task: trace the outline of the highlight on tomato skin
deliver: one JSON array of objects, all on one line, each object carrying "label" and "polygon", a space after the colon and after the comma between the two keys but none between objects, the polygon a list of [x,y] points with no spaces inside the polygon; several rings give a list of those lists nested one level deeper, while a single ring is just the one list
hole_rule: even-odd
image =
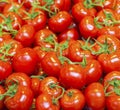
[{"label": "highlight on tomato skin", "polygon": [[0,110],[71,110],[120,110],[120,39],[120,0],[0,0]]}]

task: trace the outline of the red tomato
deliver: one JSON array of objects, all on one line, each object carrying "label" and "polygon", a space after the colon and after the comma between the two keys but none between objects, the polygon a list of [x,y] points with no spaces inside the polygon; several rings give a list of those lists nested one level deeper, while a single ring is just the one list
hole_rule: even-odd
[{"label": "red tomato", "polygon": [[84,85],[85,87],[86,81],[86,75],[83,71],[83,67],[80,65],[70,64],[66,64],[62,66],[60,72],[59,79],[60,83],[64,86],[62,87],[69,88],[74,88],[81,89]]},{"label": "red tomato", "polygon": [[31,48],[24,48],[22,49],[16,53],[13,57],[12,66],[13,64],[13,70],[16,72],[23,72],[29,75],[33,74],[36,69],[36,68],[38,61],[38,57],[36,52]]},{"label": "red tomato", "polygon": [[85,98],[83,94],[80,90],[76,89],[70,89],[66,90],[64,95],[63,96],[60,100],[60,104],[62,109],[65,110],[82,110],[85,105]]},{"label": "red tomato", "polygon": [[71,40],[69,39],[78,40],[80,38],[79,35],[78,31],[76,30],[78,29],[72,28],[70,29],[68,29],[60,33],[57,37],[58,37],[58,41],[60,42],[64,40]]},{"label": "red tomato", "polygon": [[7,87],[14,84],[15,83],[16,83],[23,86],[31,87],[31,81],[30,77],[25,74],[26,73],[18,72],[14,72],[6,78],[5,85]]},{"label": "red tomato", "polygon": [[[11,90],[10,95],[14,95],[12,97],[8,95],[8,97],[6,97],[4,102],[6,106],[9,110],[19,110],[17,109],[24,110],[29,110],[32,104],[33,98],[33,93],[31,89],[25,86],[20,85],[17,87],[15,87]],[[9,88],[10,90],[10,87]]]},{"label": "red tomato", "polygon": [[0,34],[0,43],[5,40],[12,39],[12,36],[8,33],[9,34],[6,33],[5,35],[3,31],[1,36]]},{"label": "red tomato", "polygon": [[97,36],[98,29],[97,28],[94,23],[94,18],[91,16],[85,16],[81,21],[79,24],[79,30],[82,36],[86,39],[90,37],[92,38],[96,38]]},{"label": "red tomato", "polygon": [[101,54],[98,56],[98,60],[102,66],[103,70],[105,73],[106,74],[112,71],[120,71],[119,64],[120,66],[120,53],[119,55],[120,51],[118,50],[116,51],[115,51],[109,54],[110,53],[105,53]]},{"label": "red tomato", "polygon": [[86,102],[88,106],[91,110],[101,110],[105,108],[105,99],[104,88],[102,84],[98,82],[94,82],[96,83],[91,83],[90,86],[89,84],[85,90],[85,96]]},{"label": "red tomato", "polygon": [[44,57],[41,62],[41,66],[44,72],[49,76],[53,76],[58,77],[59,75],[59,74],[61,67],[61,63],[59,59],[58,58],[57,54],[54,52],[48,52]]},{"label": "red tomato", "polygon": [[47,17],[45,13],[39,9],[35,9],[31,8],[24,17],[25,18],[23,18],[26,24],[32,25],[35,29],[37,31],[42,29],[45,28],[47,21]]},{"label": "red tomato", "polygon": [[10,62],[6,61],[4,61],[0,60],[0,81],[5,80],[12,72],[12,66]]},{"label": "red tomato", "polygon": [[[60,87],[59,89],[60,85],[59,86],[58,82],[57,78],[53,77],[47,77],[41,81],[39,89],[39,94],[44,93],[48,94],[54,97],[58,97],[61,93],[62,90],[61,89]],[[55,87],[51,87],[53,86],[54,83],[55,85]]]},{"label": "red tomato", "polygon": [[[37,110],[60,110],[60,107],[59,102],[53,103],[52,97],[50,95],[43,93],[45,94],[41,94],[37,97],[36,102],[36,104],[35,105]],[[47,104],[47,105],[46,106],[46,104]]]},{"label": "red tomato", "polygon": [[106,108],[109,110],[120,110],[120,96],[116,95],[109,95],[111,96],[106,97]]},{"label": "red tomato", "polygon": [[64,0],[64,7],[63,5],[62,10],[70,12],[68,11],[70,10],[72,5],[72,1],[70,0]]},{"label": "red tomato", "polygon": [[21,42],[21,44],[25,47],[29,47],[33,44],[35,31],[34,27],[31,25],[25,24],[27,25],[23,25],[18,31],[18,32],[14,38],[16,40],[20,42]]},{"label": "red tomato", "polygon": [[103,73],[101,65],[98,61],[93,59],[94,60],[88,60],[87,59],[86,64],[84,68],[84,72],[86,75],[86,84],[88,84],[99,81],[102,76],[102,71]]},{"label": "red tomato", "polygon": [[72,22],[72,18],[70,14],[68,12],[64,11],[62,11],[58,12],[55,16],[51,17],[48,21],[48,25],[49,27],[52,31],[57,33],[62,32],[68,28]]},{"label": "red tomato", "polygon": [[56,41],[57,41],[57,37],[55,37],[55,35],[51,30],[47,29],[43,29],[39,30],[39,31],[35,33],[34,40],[34,46],[48,47],[46,48],[50,47],[54,47],[54,45],[49,42],[46,42],[45,39],[46,39],[52,35],[54,36]]},{"label": "red tomato", "polygon": [[[89,50],[85,49],[84,50],[84,46],[87,44],[85,42],[81,40],[78,40],[76,41],[69,46],[68,51],[68,56],[71,61],[76,62],[81,62],[85,56],[86,59],[93,59],[96,57],[93,55],[92,54]],[[92,44],[90,44],[88,42],[87,47],[88,47]]]},{"label": "red tomato", "polygon": [[95,8],[90,8],[88,9],[84,6],[82,1],[84,0],[79,0],[81,1],[72,6],[72,10],[70,11],[72,11],[72,15],[77,22],[80,22],[84,17],[89,15],[90,16],[94,17],[95,16],[97,12]]}]

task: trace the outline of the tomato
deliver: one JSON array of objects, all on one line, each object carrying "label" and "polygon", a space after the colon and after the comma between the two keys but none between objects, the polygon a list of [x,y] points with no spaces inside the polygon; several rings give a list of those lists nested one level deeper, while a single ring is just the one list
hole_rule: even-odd
[{"label": "tomato", "polygon": [[[11,3],[7,3],[4,8],[3,11],[4,15],[6,13],[13,12],[17,14],[21,17],[23,17],[25,15],[24,11],[26,10],[24,6],[19,4],[20,3],[14,2],[9,2]],[[19,0],[15,0],[17,1]]]},{"label": "tomato", "polygon": [[68,11],[70,10],[72,5],[72,1],[70,0],[64,0],[64,7],[63,5],[62,10],[70,12]]},{"label": "tomato", "polygon": [[79,35],[78,31],[76,30],[78,29],[72,28],[70,29],[68,29],[60,33],[57,37],[58,37],[58,41],[60,42],[64,40],[71,40],[69,39],[78,40],[80,38]]},{"label": "tomato", "polygon": [[3,31],[1,36],[0,34],[0,42],[1,42],[5,40],[12,39],[12,36],[8,33],[9,34],[6,33],[5,35]]},{"label": "tomato", "polygon": [[38,61],[38,57],[36,52],[31,48],[27,47],[28,48],[24,48],[17,52],[13,57],[12,66],[13,64],[13,70],[16,72],[23,72],[29,75],[33,74],[36,68]]},{"label": "tomato", "polygon": [[85,87],[86,81],[86,75],[83,71],[83,67],[80,65],[70,64],[66,64],[62,66],[60,72],[59,79],[60,83],[64,86],[63,87],[68,88],[72,88],[81,89],[84,85]]},{"label": "tomato", "polygon": [[95,8],[90,8],[88,9],[84,6],[82,1],[84,0],[79,0],[81,1],[72,6],[72,11],[71,9],[72,13],[73,18],[74,16],[75,21],[79,23],[84,17],[89,15],[90,16],[94,17],[95,16],[97,12]]},{"label": "tomato", "polygon": [[20,51],[18,50],[23,48],[23,47],[21,43],[13,39],[8,39],[0,43],[0,47],[1,51],[0,55],[3,60],[12,60],[13,56],[15,55],[17,51]]},{"label": "tomato", "polygon": [[92,83],[86,87],[85,91],[84,95],[85,93],[85,96],[86,102],[89,108],[93,110],[101,110],[105,108],[105,99],[104,88],[102,84],[98,82],[93,82],[95,83]]},{"label": "tomato", "polygon": [[82,110],[85,105],[85,98],[83,94],[80,90],[76,89],[67,89],[65,92],[65,94],[63,96],[60,100],[60,104],[62,109],[65,110]]},{"label": "tomato", "polygon": [[120,38],[119,27],[115,26],[110,26],[108,27],[104,27],[98,30],[97,36],[104,35],[112,35],[118,38],[119,40]]},{"label": "tomato", "polygon": [[98,60],[102,66],[104,73],[106,74],[112,71],[119,71],[120,57],[119,50],[118,50],[116,51],[115,51],[109,54],[110,53],[105,53],[101,54],[98,56]]},{"label": "tomato", "polygon": [[76,62],[81,62],[83,59],[84,56],[86,59],[93,59],[96,57],[93,55],[92,54],[89,50],[85,49],[84,48],[85,45],[87,48],[91,45],[89,43],[87,44],[86,45],[87,41],[85,44],[85,42],[81,40],[78,40],[76,41],[69,46],[68,51],[68,57],[71,61]]},{"label": "tomato", "polygon": [[102,71],[103,73],[101,65],[98,61],[93,59],[94,60],[86,60],[86,65],[84,67],[84,72],[86,75],[86,84],[89,85],[91,83],[99,81],[102,76]]},{"label": "tomato", "polygon": [[92,38],[96,38],[97,36],[97,35],[98,30],[94,23],[94,20],[92,16],[85,16],[81,21],[79,24],[79,30],[82,36],[86,39],[90,37]]},{"label": "tomato", "polygon": [[[44,93],[48,94],[54,97],[58,97],[61,93],[61,88],[59,88],[60,84],[59,86],[57,78],[53,77],[47,77],[41,81],[39,89],[39,94]],[[51,87],[53,86],[54,83],[55,85],[55,87]]]},{"label": "tomato", "polygon": [[48,47],[46,48],[50,47],[54,47],[54,45],[49,43],[50,42],[46,42],[45,39],[46,39],[52,35],[53,35],[55,38],[57,42],[57,37],[54,36],[56,35],[49,29],[43,29],[39,30],[39,31],[35,33],[34,40],[34,46]]},{"label": "tomato", "polygon": [[61,67],[61,63],[59,59],[58,58],[57,54],[54,52],[48,52],[44,57],[41,62],[41,66],[44,72],[49,76],[53,76],[58,77],[59,75],[59,74]]},{"label": "tomato", "polygon": [[[101,46],[103,43],[104,47],[105,45],[108,46],[108,51],[115,51],[120,49],[120,43],[119,39],[114,36],[110,35],[101,35],[97,37],[96,42],[96,46],[95,44],[96,51],[98,51],[102,48]],[[100,44],[99,45],[99,43],[100,43]],[[106,48],[106,50],[107,50],[107,49]]]},{"label": "tomato", "polygon": [[27,25],[24,25],[19,29],[17,34],[15,35],[14,39],[20,42],[21,42],[21,43],[24,47],[28,47],[32,45],[33,43],[35,31],[34,27],[31,25],[25,24]]},{"label": "tomato", "polygon": [[45,28],[47,21],[47,17],[45,13],[39,9],[35,9],[31,8],[27,13],[26,11],[26,14],[23,19],[24,19],[25,23],[33,26],[35,29],[37,31],[42,29]]},{"label": "tomato", "polygon": [[57,33],[62,32],[68,28],[72,22],[72,18],[70,14],[68,12],[64,11],[62,11],[58,12],[55,16],[51,17],[48,21],[48,25],[49,27],[52,31]]},{"label": "tomato", "polygon": [[[10,93],[11,96],[13,92],[14,94],[12,97],[8,95],[5,99],[4,104],[5,102],[6,107],[10,110],[19,110],[17,109],[24,110],[29,110],[32,104],[33,98],[33,93],[31,89],[25,86],[20,85],[17,87],[17,91],[15,86],[11,91],[11,95]],[[15,94],[14,92],[15,90]]]},{"label": "tomato", "polygon": [[119,110],[120,108],[120,96],[113,94],[115,95],[111,95],[106,98],[106,108],[109,110]]},{"label": "tomato", "polygon": [[[4,103],[4,99],[3,99],[1,100],[0,101],[0,110],[3,110],[5,107]],[[0,95],[5,93],[5,89],[1,84],[0,87]]]},{"label": "tomato", "polygon": [[0,60],[0,81],[3,80],[5,80],[11,73],[12,75],[12,65],[9,63],[11,62],[5,61]]},{"label": "tomato", "polygon": [[26,86],[30,88],[31,86],[31,81],[30,77],[25,74],[26,73],[18,72],[13,72],[12,74],[7,77],[5,83],[6,87],[7,87],[14,84],[15,83],[17,83],[19,85]]},{"label": "tomato", "polygon": [[108,73],[107,72],[107,76],[106,74],[105,77],[103,79],[103,84],[106,90],[105,91],[107,95],[108,93],[108,96],[112,94],[109,94],[109,92],[113,91],[116,87],[119,88],[117,87],[118,85],[117,86],[110,83],[113,82],[114,82],[115,85],[116,83],[116,82],[120,80],[120,72],[118,71],[113,71]]},{"label": "tomato", "polygon": [[[39,110],[60,110],[60,107],[59,102],[53,103],[52,97],[49,95],[44,93],[42,94],[41,94],[37,97],[35,105],[36,105],[36,109]],[[47,107],[46,105],[47,103]]]}]

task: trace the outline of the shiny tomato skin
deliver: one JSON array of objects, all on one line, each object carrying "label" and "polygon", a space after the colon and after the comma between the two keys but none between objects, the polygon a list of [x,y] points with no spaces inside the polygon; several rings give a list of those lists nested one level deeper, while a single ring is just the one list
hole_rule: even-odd
[{"label": "shiny tomato skin", "polygon": [[85,67],[84,68],[84,72],[86,75],[86,84],[89,85],[91,83],[99,81],[102,76],[102,71],[103,73],[102,68],[101,64],[98,62],[98,61],[93,59],[94,60],[88,60],[86,61],[87,63]]},{"label": "shiny tomato skin", "polygon": [[85,87],[86,81],[86,75],[83,71],[83,67],[81,65],[69,64],[65,64],[65,65],[61,67],[59,78],[60,83],[64,86],[63,87],[68,88],[72,88],[81,89],[84,85]]},{"label": "shiny tomato skin", "polygon": [[[37,110],[60,110],[60,106],[58,101],[57,104],[53,104],[52,99],[53,98],[49,95],[44,93],[45,94],[41,94],[37,97],[35,105]],[[46,105],[47,103],[47,107]]]},{"label": "shiny tomato skin", "polygon": [[33,93],[31,89],[25,86],[18,86],[18,89],[16,93],[12,98],[8,97],[5,99],[5,106],[10,110],[16,110],[20,109],[21,110],[29,110],[32,104],[33,98]]},{"label": "shiny tomato skin", "polygon": [[16,72],[23,72],[27,74],[28,75],[29,75],[33,74],[36,68],[38,62],[38,58],[37,53],[31,48],[27,47],[25,48],[24,48],[19,51],[13,56],[13,60],[12,64],[13,66],[13,70]]},{"label": "shiny tomato skin", "polygon": [[80,38],[79,35],[79,34],[76,28],[70,28],[72,29],[68,29],[60,33],[57,37],[58,37],[58,41],[60,42],[64,40],[69,40],[67,39],[71,40],[69,39],[78,40]]},{"label": "shiny tomato skin", "polygon": [[31,80],[29,76],[24,73],[20,72],[14,72],[6,78],[5,85],[7,87],[15,83],[17,83],[19,85],[26,86],[30,88],[31,86]]},{"label": "shiny tomato skin", "polygon": [[48,94],[54,97],[58,97],[61,93],[62,89],[61,91],[61,88],[56,88],[58,87],[52,88],[49,86],[52,84],[57,84],[59,87],[60,85],[56,83],[58,83],[58,82],[57,78],[53,77],[47,77],[41,81],[39,89],[39,94],[44,93]]},{"label": "shiny tomato skin", "polygon": [[54,52],[48,52],[44,57],[41,62],[41,66],[43,70],[48,76],[52,76],[57,77],[59,76],[59,74],[61,67],[61,63],[57,56],[58,55]]},{"label": "shiny tomato skin", "polygon": [[72,1],[70,0],[64,0],[64,5],[62,9],[62,10],[70,12],[68,11],[70,10],[72,5]]},{"label": "shiny tomato skin", "polygon": [[72,18],[70,14],[68,12],[64,11],[62,11],[58,12],[55,16],[51,17],[48,21],[48,25],[50,29],[54,32],[58,33],[62,32],[68,28],[72,22]]},{"label": "shiny tomato skin", "polygon": [[14,39],[20,42],[21,42],[21,44],[25,47],[31,47],[32,43],[33,45],[35,31],[34,27],[31,25],[25,24],[27,25],[24,25],[19,29],[17,34],[15,35]]},{"label": "shiny tomato skin", "polygon": [[[38,9],[34,9],[34,12],[33,11],[32,12],[33,8],[32,8],[28,11],[29,15],[25,15],[23,19],[25,18],[24,22],[27,24],[31,25],[36,29],[34,30],[38,31],[42,29],[45,28],[47,22],[47,18],[46,14],[42,11]],[[31,15],[32,16],[33,14],[34,13],[38,13],[38,15],[32,18],[32,17],[28,17]],[[26,18],[27,18],[27,19],[26,20]]]},{"label": "shiny tomato skin", "polygon": [[97,59],[100,63],[102,67],[105,74],[106,74],[112,71],[120,71],[119,64],[120,66],[120,53],[119,55],[120,51],[120,50],[117,50],[111,53],[112,54],[104,53],[99,55]]},{"label": "shiny tomato skin", "polygon": [[85,94],[84,92],[85,95],[86,103],[90,109],[91,108],[93,110],[101,110],[105,108],[105,99],[104,88],[102,84],[98,82],[93,82],[95,83],[91,83],[90,86],[89,84],[85,90]]},{"label": "shiny tomato skin", "polygon": [[113,94],[107,97],[106,98],[106,108],[109,110],[120,110],[120,96],[118,95]]},{"label": "shiny tomato skin", "polygon": [[12,75],[12,66],[10,62],[8,61],[4,61],[0,60],[0,81],[5,80],[11,73]]},{"label": "shiny tomato skin", "polygon": [[65,110],[82,110],[85,105],[85,98],[82,92],[78,89],[67,89],[64,94],[62,98],[60,100],[60,104],[62,109]]},{"label": "shiny tomato skin", "polygon": [[81,21],[79,24],[79,30],[82,36],[86,39],[90,37],[91,38],[96,38],[97,36],[98,29],[96,27],[94,23],[94,20],[92,16],[85,16]]}]

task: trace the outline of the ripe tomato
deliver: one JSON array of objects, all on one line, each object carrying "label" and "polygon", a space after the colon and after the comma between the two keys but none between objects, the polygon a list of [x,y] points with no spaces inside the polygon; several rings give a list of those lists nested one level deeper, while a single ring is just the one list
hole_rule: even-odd
[{"label": "ripe tomato", "polygon": [[105,108],[105,99],[104,88],[102,84],[98,82],[93,82],[95,83],[92,83],[86,87],[85,91],[84,95],[85,93],[85,96],[86,102],[89,108],[93,110],[101,110]]},{"label": "ripe tomato", "polygon": [[5,80],[11,73],[12,75],[12,66],[10,62],[8,61],[4,61],[0,60],[0,81]]},{"label": "ripe tomato", "polygon": [[81,1],[72,6],[72,10],[70,11],[72,11],[72,15],[77,22],[79,23],[84,17],[89,15],[90,16],[94,17],[95,16],[97,12],[95,8],[90,8],[88,9],[84,6],[82,1],[84,0],[78,0]]},{"label": "ripe tomato", "polygon": [[17,34],[15,35],[14,39],[20,42],[21,42],[21,44],[25,47],[30,47],[33,43],[35,31],[34,27],[31,25],[25,24],[27,25],[24,25],[19,29]]},{"label": "ripe tomato", "polygon": [[62,32],[68,28],[72,22],[72,18],[70,14],[68,12],[64,11],[62,11],[58,12],[55,16],[51,17],[48,21],[48,25],[49,27],[52,31],[57,33]]},{"label": "ripe tomato", "polygon": [[32,25],[35,29],[37,31],[42,29],[45,28],[47,21],[47,17],[45,13],[39,9],[35,9],[31,8],[27,13],[26,11],[27,14],[23,17],[25,18],[23,18],[26,24]]},{"label": "ripe tomato", "polygon": [[[60,107],[59,102],[54,103],[51,96],[47,94],[43,93],[44,94],[41,94],[37,97],[35,105],[37,110],[60,110]],[[47,107],[46,105],[47,103]]]},{"label": "ripe tomato", "polygon": [[63,110],[82,110],[85,105],[85,98],[82,92],[78,89],[67,89],[65,92],[65,93],[61,99],[60,100],[60,105]]},{"label": "ripe tomato", "polygon": [[5,85],[7,87],[14,84],[15,83],[17,83],[19,85],[26,86],[30,88],[31,86],[31,81],[30,77],[25,74],[26,73],[18,72],[14,72],[6,78]]},{"label": "ripe tomato", "polygon": [[27,47],[28,48],[24,48],[17,52],[16,53],[13,57],[12,66],[13,64],[13,70],[16,72],[23,72],[29,75],[33,74],[36,69],[36,68],[38,61],[38,57],[36,52],[31,48]]},{"label": "ripe tomato", "polygon": [[[10,110],[19,110],[17,109],[24,110],[29,110],[32,104],[33,98],[33,93],[31,89],[25,86],[19,85],[18,87],[14,87],[11,91],[11,94],[9,95],[14,95],[12,97],[8,95],[5,99],[4,104],[5,102],[6,107]],[[9,88],[10,90],[10,87]]]},{"label": "ripe tomato", "polygon": [[81,89],[84,85],[85,87],[86,81],[86,75],[83,71],[83,67],[80,65],[70,64],[66,64],[62,66],[60,72],[59,79],[60,83],[64,86],[62,87],[69,88],[74,88]]},{"label": "ripe tomato", "polygon": [[120,96],[113,94],[115,95],[111,95],[107,97],[106,98],[106,108],[109,110],[120,110]]},{"label": "ripe tomato", "polygon": [[[57,78],[53,77],[47,77],[41,81],[39,89],[39,94],[44,93],[48,94],[54,97],[58,97],[61,93],[61,88],[57,87],[61,85],[58,84],[58,82]],[[54,83],[55,87],[52,87]]]},{"label": "ripe tomato", "polygon": [[81,21],[79,24],[79,30],[82,36],[86,39],[90,37],[92,38],[96,38],[97,36],[98,29],[97,28],[94,23],[94,18],[91,16],[85,16]]},{"label": "ripe tomato", "polygon": [[44,72],[49,76],[53,76],[58,77],[59,75],[60,70],[61,68],[61,64],[60,60],[59,60],[57,55],[56,52],[48,52],[44,57],[41,62],[41,66]]},{"label": "ripe tomato", "polygon": [[72,29],[68,29],[60,33],[57,37],[58,37],[58,41],[60,42],[64,40],[71,40],[69,39],[78,40],[80,38],[79,35],[79,34],[76,28],[70,28]]}]

